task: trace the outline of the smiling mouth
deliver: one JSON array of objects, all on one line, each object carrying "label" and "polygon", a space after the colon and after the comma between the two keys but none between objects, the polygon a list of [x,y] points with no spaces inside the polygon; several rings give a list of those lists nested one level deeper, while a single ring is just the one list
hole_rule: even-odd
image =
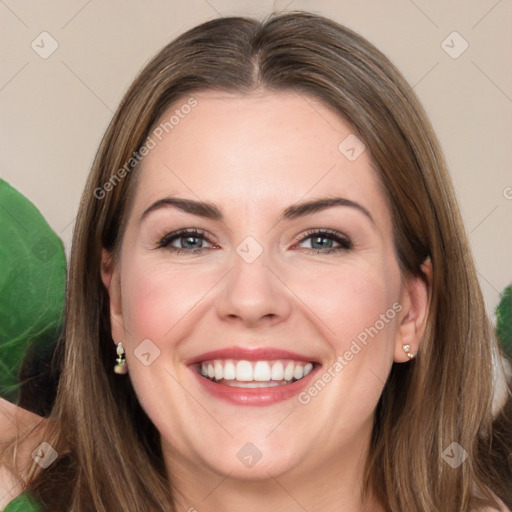
[{"label": "smiling mouth", "polygon": [[222,359],[214,359],[198,363],[197,368],[198,373],[203,377],[217,384],[234,387],[245,388],[265,388],[291,384],[305,377],[313,370],[315,363],[311,362],[297,361],[288,359],[252,361],[244,360]]}]

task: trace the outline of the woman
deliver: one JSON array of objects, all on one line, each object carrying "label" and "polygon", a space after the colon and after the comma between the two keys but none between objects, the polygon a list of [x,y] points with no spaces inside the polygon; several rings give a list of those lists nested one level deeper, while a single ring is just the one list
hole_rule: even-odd
[{"label": "woman", "polygon": [[55,407],[37,441],[46,443],[37,452],[26,490],[46,510],[199,510],[230,510],[434,511],[506,510],[511,501],[510,377],[505,385],[500,354],[484,305],[455,197],[435,135],[414,93],[389,60],[359,35],[321,16],[300,12],[272,16],[263,23],[248,19],[225,18],[207,22],[178,37],[150,62],[128,90],[103,139],[84,192],[74,234],[68,281],[65,339],[61,345],[62,373]]}]

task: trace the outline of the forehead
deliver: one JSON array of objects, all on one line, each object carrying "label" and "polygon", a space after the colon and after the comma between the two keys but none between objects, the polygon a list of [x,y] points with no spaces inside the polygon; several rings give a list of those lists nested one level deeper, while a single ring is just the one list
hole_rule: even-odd
[{"label": "forehead", "polygon": [[134,209],[139,211],[165,195],[175,195],[215,202],[236,213],[251,207],[262,209],[285,207],[309,196],[343,195],[371,206],[377,215],[386,213],[385,199],[369,153],[356,137],[353,127],[338,113],[315,97],[292,91],[278,92],[260,92],[247,95],[230,94],[222,91],[202,91],[192,94],[194,102],[188,97],[181,98],[168,109],[150,135],[155,145],[144,158],[137,186]]}]

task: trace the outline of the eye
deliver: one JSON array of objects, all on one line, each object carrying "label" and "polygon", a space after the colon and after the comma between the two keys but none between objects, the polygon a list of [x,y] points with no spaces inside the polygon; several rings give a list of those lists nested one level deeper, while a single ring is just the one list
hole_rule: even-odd
[{"label": "eye", "polygon": [[[309,252],[317,254],[326,254],[338,251],[347,251],[353,248],[353,244],[349,237],[336,231],[327,229],[321,230],[313,230],[306,232],[299,242],[302,243],[310,239],[311,241],[312,248],[304,248]],[[339,247],[333,247],[333,243],[339,244]]]},{"label": "eye", "polygon": [[[353,248],[353,244],[349,237],[343,234],[333,230],[326,229],[318,230],[307,231],[298,243],[301,244],[310,239],[312,248],[303,248],[307,251],[316,254],[326,254],[339,251],[347,251]],[[204,251],[203,241],[210,243],[205,235],[205,231],[195,229],[183,229],[166,234],[160,241],[157,248],[163,248],[178,253],[186,253],[199,254]],[[332,245],[338,243],[338,247]],[[179,242],[178,247],[175,242]]]},{"label": "eye", "polygon": [[[204,231],[201,230],[195,229],[183,229],[166,234],[160,241],[157,248],[165,248],[168,250],[178,253],[189,253],[196,254],[200,253],[205,249],[203,246],[203,241],[208,241]],[[179,242],[178,247],[173,243],[177,241]]]}]

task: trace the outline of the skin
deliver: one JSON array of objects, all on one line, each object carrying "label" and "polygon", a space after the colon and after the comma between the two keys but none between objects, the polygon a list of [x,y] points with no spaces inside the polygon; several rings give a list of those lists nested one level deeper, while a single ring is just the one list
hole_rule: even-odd
[{"label": "skin", "polygon": [[[372,496],[365,509],[361,504],[362,467],[367,456],[375,409],[393,362],[406,363],[410,361],[401,346],[408,343],[415,354],[424,331],[429,299],[428,287],[419,279],[401,276],[393,247],[391,214],[367,150],[351,162],[337,148],[354,129],[344,119],[317,99],[292,92],[258,92],[246,97],[208,90],[195,95],[198,104],[144,159],[117,261],[104,250],[101,276],[110,296],[113,341],[124,344],[129,374],[142,406],[161,433],[166,466],[177,489],[178,510],[222,511],[275,509],[289,511],[338,511],[385,510]],[[348,350],[356,336],[372,325],[397,302],[402,308],[309,403],[303,405],[295,398],[263,407],[232,405],[206,394],[185,361],[210,350],[232,346],[280,348],[304,354],[321,363],[320,375]],[[153,202],[168,196],[214,202],[223,212],[224,222],[206,219],[171,208],[159,208],[140,221],[141,215]],[[367,208],[374,222],[354,207],[338,206],[297,219],[279,221],[280,213],[291,204],[327,196],[343,196]],[[165,234],[185,227],[206,230],[206,239],[193,240],[203,251],[178,254],[157,246]],[[315,238],[304,238],[306,230],[333,229],[351,238],[354,249],[313,254]],[[252,264],[241,258],[235,248],[249,235],[264,249]],[[161,353],[149,366],[143,365],[133,352],[144,339],[150,339]],[[249,441],[263,454],[258,463],[248,469],[236,454]],[[184,238],[172,242],[179,248]],[[429,263],[423,269],[431,276]]]},{"label": "skin", "polygon": [[[0,445],[5,442],[10,444],[20,435],[20,442],[16,451],[16,458],[17,468],[22,478],[26,478],[32,465],[33,461],[31,454],[42,441],[42,434],[44,425],[46,420],[0,397]],[[6,466],[0,464],[0,509],[6,507],[9,502],[22,492],[23,488],[22,482],[16,477],[14,472]]]}]

